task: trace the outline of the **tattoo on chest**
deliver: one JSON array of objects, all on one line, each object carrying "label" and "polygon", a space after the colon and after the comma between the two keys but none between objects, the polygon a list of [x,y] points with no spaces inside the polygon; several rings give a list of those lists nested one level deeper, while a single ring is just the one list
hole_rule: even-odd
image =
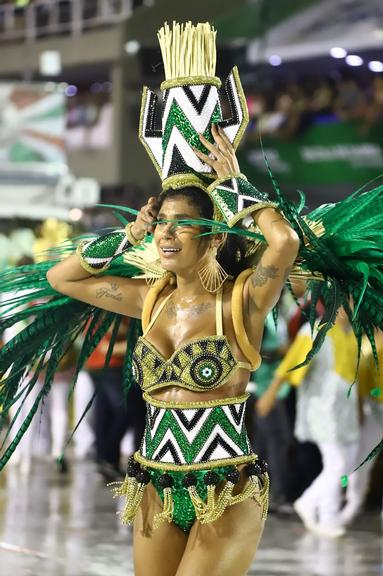
[{"label": "tattoo on chest", "polygon": [[176,312],[176,308],[173,301],[171,300],[169,300],[166,305],[165,308],[166,310],[166,314],[168,318],[175,318],[177,314]]},{"label": "tattoo on chest", "polygon": [[122,299],[122,292],[119,291],[119,287],[118,283],[114,282],[107,282],[108,286],[107,286],[97,289],[96,294],[96,298],[98,299],[105,298],[109,298],[113,299],[117,301],[121,301]]},{"label": "tattoo on chest", "polygon": [[279,274],[279,269],[272,265],[267,266],[263,266],[261,262],[259,262],[254,273],[251,278],[252,284],[255,287],[261,287],[265,285],[269,279],[274,279],[278,278]]},{"label": "tattoo on chest", "polygon": [[[185,314],[192,318],[197,318],[208,310],[212,307],[212,303],[203,303],[194,305],[188,309],[183,310]],[[173,301],[170,300],[166,305],[166,311],[167,317],[173,319],[177,317],[177,309]]]}]

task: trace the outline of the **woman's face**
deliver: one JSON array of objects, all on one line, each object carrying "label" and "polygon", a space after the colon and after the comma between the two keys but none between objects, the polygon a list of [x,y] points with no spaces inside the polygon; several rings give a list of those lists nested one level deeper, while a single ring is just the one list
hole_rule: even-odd
[{"label": "woman's face", "polygon": [[164,200],[157,216],[157,220],[161,223],[156,224],[154,234],[154,238],[159,254],[162,266],[165,270],[173,272],[175,274],[185,272],[189,274],[191,270],[200,268],[202,259],[206,253],[209,243],[201,238],[195,237],[202,232],[200,226],[193,226],[184,224],[180,225],[170,222],[160,222],[163,220],[176,220],[201,218],[198,208],[189,202],[186,197],[181,195]]}]

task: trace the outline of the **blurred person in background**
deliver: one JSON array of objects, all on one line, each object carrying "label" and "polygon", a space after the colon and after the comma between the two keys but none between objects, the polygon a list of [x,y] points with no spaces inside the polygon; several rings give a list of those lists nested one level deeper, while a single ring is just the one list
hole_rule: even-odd
[{"label": "blurred person in background", "polygon": [[266,391],[273,380],[275,372],[288,347],[287,325],[284,319],[279,313],[277,327],[274,321],[273,315],[269,314],[266,319],[261,347],[262,365],[252,374],[247,390],[252,393],[249,400],[250,408],[247,413],[252,420],[255,413],[254,433],[250,435],[255,451],[260,457],[268,462],[271,482],[270,501],[270,511],[281,512],[288,509],[285,505],[292,500],[291,473],[291,465],[289,461],[289,451],[291,447],[292,431],[287,412],[285,400],[290,391],[290,386],[287,382],[279,391],[275,405],[267,415],[263,416],[258,415],[254,408],[257,401]]},{"label": "blurred person in background", "polygon": [[313,90],[310,100],[310,108],[314,114],[318,117],[325,117],[328,121],[328,118],[333,116],[333,106],[335,93],[333,83],[328,79],[324,78],[319,81]]},{"label": "blurred person in background", "polygon": [[94,420],[94,405],[90,408],[88,406],[92,399],[94,392],[94,384],[87,370],[82,369],[77,378],[73,393],[73,403],[74,425],[80,424],[73,436],[74,456],[77,460],[83,460],[94,455],[95,445]]},{"label": "blurred person in background", "polygon": [[145,426],[145,406],[137,387],[133,385],[129,391],[129,399],[126,398],[123,387],[123,367],[127,344],[126,337],[129,325],[129,319],[125,317],[120,326],[109,365],[105,368],[105,359],[110,346],[111,331],[102,339],[87,362],[87,369],[94,383],[96,395],[95,400],[94,414],[96,457],[99,472],[106,482],[120,480],[125,475],[121,467],[121,442],[128,427],[132,427],[134,432],[134,448],[138,449]]},{"label": "blurred person in background", "polygon": [[[22,472],[27,474],[30,470],[33,457],[38,452],[44,454],[44,450],[48,450],[60,473],[66,473],[68,469],[68,463],[64,455],[68,431],[68,395],[73,376],[77,357],[75,349],[73,345],[66,353],[62,359],[55,374],[51,392],[40,412],[39,417],[35,419],[27,431],[17,448],[13,460],[13,464],[19,464]],[[34,389],[20,409],[20,403],[16,402],[11,408],[10,413],[11,420],[15,419],[10,437],[14,438],[18,428],[32,408],[41,387],[43,375],[41,375],[40,382]],[[29,324],[27,320],[6,329],[3,334],[3,342],[6,343],[12,339]],[[33,263],[33,259],[29,257],[23,257],[17,262],[17,266],[26,266]],[[26,373],[22,378],[23,382],[27,383],[31,375]],[[9,299],[11,295],[7,294],[5,298]]]},{"label": "blurred person in background", "polygon": [[359,428],[358,399],[356,385],[350,388],[355,379],[357,367],[357,342],[345,312],[342,307],[338,313],[334,327],[330,329],[324,343],[314,358],[302,368],[291,370],[302,363],[312,346],[313,340],[309,323],[304,324],[277,370],[274,380],[266,392],[257,402],[258,415],[267,415],[275,404],[276,398],[281,386],[287,381],[297,387],[297,410],[294,436],[301,442],[311,441],[317,444],[322,456],[322,470],[312,483],[294,503],[294,508],[307,529],[331,538],[342,536],[345,532],[341,514],[342,500],[342,489],[341,478],[351,472],[355,466],[360,432]]},{"label": "blurred person in background", "polygon": [[[379,368],[375,363],[373,355],[366,337],[362,345],[362,354],[359,372],[358,372],[360,404],[360,416],[361,424],[356,463],[360,464],[366,456],[377,444],[383,435],[383,374],[382,370],[383,362],[383,332],[377,331],[375,338],[379,363]],[[346,503],[341,513],[342,523],[349,526],[362,511],[368,493],[370,476],[376,461],[376,457],[368,460],[349,476],[346,495]]]},{"label": "blurred person in background", "polygon": [[69,425],[69,407],[68,403],[70,387],[73,380],[77,358],[77,354],[74,344],[66,353],[63,357],[55,374],[50,396],[47,400],[47,410],[45,413],[49,420],[51,447],[51,456],[56,463],[57,469],[61,474],[67,474],[69,467],[68,461],[64,453],[68,437]]},{"label": "blurred person in background", "polygon": [[335,111],[340,120],[345,121],[356,120],[360,120],[364,118],[367,110],[366,103],[366,97],[355,79],[346,75],[338,84],[337,86],[335,102]]},{"label": "blurred person in background", "polygon": [[379,75],[373,79],[370,93],[368,101],[368,105],[366,109],[365,119],[363,129],[364,132],[368,132],[372,127],[383,120],[383,75]]},{"label": "blurred person in background", "polygon": [[[17,447],[13,455],[12,462],[15,465],[20,465],[21,472],[27,474],[30,472],[34,450],[38,441],[39,431],[40,429],[39,422],[36,418],[29,427],[21,441]],[[10,420],[13,424],[10,434],[10,440],[14,439],[20,426],[30,411],[36,399],[40,389],[41,381],[34,387],[33,393],[29,395],[25,403],[20,407],[21,400],[12,405],[9,414]],[[6,329],[2,335],[2,345],[6,344],[28,325],[28,320],[23,320]],[[34,261],[30,256],[24,256],[15,264],[19,266],[31,265]],[[24,382],[28,382],[29,374],[21,375],[20,383],[21,388]],[[5,301],[11,299],[15,294],[7,293],[1,298]]]}]

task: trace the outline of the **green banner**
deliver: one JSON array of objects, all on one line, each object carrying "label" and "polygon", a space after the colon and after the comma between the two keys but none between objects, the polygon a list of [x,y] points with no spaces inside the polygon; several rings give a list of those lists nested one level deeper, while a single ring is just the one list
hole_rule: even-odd
[{"label": "green banner", "polygon": [[246,141],[238,153],[241,170],[254,183],[270,182],[264,156],[264,152],[273,173],[281,184],[290,184],[298,187],[307,185],[324,184],[360,184],[365,183],[383,173],[383,122],[377,125],[364,134],[360,123],[345,123],[336,122],[313,125],[289,141],[278,139],[277,137],[263,136],[263,152],[261,148],[259,138],[256,133],[248,134]]},{"label": "green banner", "polygon": [[0,168],[5,165],[28,164],[62,164],[66,163],[65,142],[66,107],[65,95],[56,88],[48,89],[42,84],[25,84],[17,83],[0,83]]}]

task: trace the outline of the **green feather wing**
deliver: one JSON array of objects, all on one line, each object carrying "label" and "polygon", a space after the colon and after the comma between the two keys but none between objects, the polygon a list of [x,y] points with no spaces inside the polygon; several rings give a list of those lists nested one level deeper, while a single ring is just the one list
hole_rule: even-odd
[{"label": "green feather wing", "polygon": [[[38,382],[42,384],[31,409],[11,443],[7,443],[11,429],[15,424],[16,416],[11,422],[5,434],[0,452],[0,470],[5,466],[49,391],[55,374],[63,357],[74,342],[81,334],[82,344],[78,357],[74,382],[83,366],[109,328],[113,329],[110,346],[104,365],[109,363],[121,316],[88,305],[59,294],[52,289],[46,279],[46,273],[57,261],[59,257],[73,252],[76,246],[66,243],[62,248],[51,253],[54,259],[33,265],[6,269],[0,273],[0,333],[21,322],[26,326],[20,331],[0,349],[0,426],[5,429],[10,408],[17,403],[17,416],[26,400]],[[128,363],[124,374],[127,378],[126,389],[132,384],[132,375],[127,373],[131,367],[131,353],[140,332],[140,322],[132,319],[131,328],[127,337]],[[127,265],[121,257],[113,262],[108,273],[126,277],[136,276],[139,271],[135,266]]]}]

